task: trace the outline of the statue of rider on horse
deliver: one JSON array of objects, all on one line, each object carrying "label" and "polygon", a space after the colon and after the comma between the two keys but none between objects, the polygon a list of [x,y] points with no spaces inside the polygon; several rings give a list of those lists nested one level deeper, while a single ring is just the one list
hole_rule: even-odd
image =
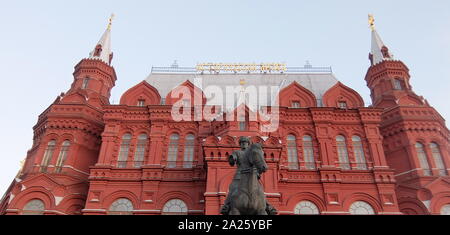
[{"label": "statue of rider on horse", "polygon": [[261,175],[267,171],[268,167],[265,161],[261,144],[252,144],[249,138],[245,137],[241,137],[239,141],[241,149],[233,152],[229,157],[229,162],[231,166],[237,165],[237,169],[232,182],[229,187],[229,192],[224,205],[221,210],[221,214],[226,215],[277,215],[277,210],[268,203],[265,196],[263,188],[260,182]]}]

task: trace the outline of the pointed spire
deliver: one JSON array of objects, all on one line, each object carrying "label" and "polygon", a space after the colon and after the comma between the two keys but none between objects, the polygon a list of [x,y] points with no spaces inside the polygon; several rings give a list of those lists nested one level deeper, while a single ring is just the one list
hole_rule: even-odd
[{"label": "pointed spire", "polygon": [[375,28],[375,20],[373,16],[374,15],[369,14],[369,23],[372,33],[372,39],[371,52],[369,56],[369,57],[373,66],[383,61],[387,60],[391,60],[395,57],[390,53],[388,48],[383,42],[381,38]]},{"label": "pointed spire", "polygon": [[99,59],[108,64],[109,65],[111,65],[113,54],[111,50],[111,31],[112,21],[114,18],[114,14],[112,14],[109,20],[109,23],[106,30],[97,44],[93,51],[89,54],[89,59]]}]

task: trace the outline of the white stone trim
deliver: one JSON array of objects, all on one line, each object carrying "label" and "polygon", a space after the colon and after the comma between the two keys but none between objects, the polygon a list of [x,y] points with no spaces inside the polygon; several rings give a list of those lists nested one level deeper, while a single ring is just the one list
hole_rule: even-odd
[{"label": "white stone trim", "polygon": [[60,197],[54,196],[55,200],[55,205],[58,206],[63,199],[65,197]]},{"label": "white stone trim", "polygon": [[427,201],[422,201],[422,202],[428,210],[430,213],[431,211],[431,200],[425,200]]},{"label": "white stone trim", "polygon": [[290,214],[294,214],[294,212],[292,211],[279,211],[279,213]]},{"label": "white stone trim", "polygon": [[19,209],[7,209],[6,212],[19,212]]},{"label": "white stone trim", "polygon": [[281,196],[281,194],[279,193],[265,193],[265,195],[274,196]]},{"label": "white stone trim", "polygon": [[82,212],[106,212],[106,210],[104,209],[83,209]]},{"label": "white stone trim", "polygon": [[413,169],[399,174],[395,175],[395,177],[410,173],[416,171],[421,170],[421,168],[415,168],[417,169]]},{"label": "white stone trim", "polygon": [[319,213],[323,214],[350,214],[350,212],[346,211],[323,211]]},{"label": "white stone trim", "polygon": [[379,212],[378,215],[405,215],[403,213],[399,212]]},{"label": "white stone trim", "polygon": [[47,212],[60,214],[64,215],[68,215],[67,214],[56,210],[44,210],[44,213]]},{"label": "white stone trim", "polygon": [[86,175],[89,176],[90,174],[77,169],[69,165],[64,165],[63,168],[69,168],[73,170]]},{"label": "white stone trim", "polygon": [[154,212],[161,213],[162,210],[134,210],[131,212]]}]

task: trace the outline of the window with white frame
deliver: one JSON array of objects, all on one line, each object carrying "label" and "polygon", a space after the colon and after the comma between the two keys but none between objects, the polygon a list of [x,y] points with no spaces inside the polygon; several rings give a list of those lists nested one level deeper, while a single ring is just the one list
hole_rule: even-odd
[{"label": "window with white frame", "polygon": [[89,84],[90,78],[85,78],[83,81],[81,89],[82,88],[83,89],[87,89]]},{"label": "window with white frame", "polygon": [[131,215],[134,209],[133,205],[131,201],[125,198],[121,198],[113,202],[110,207],[108,213],[110,215]]},{"label": "window with white frame", "polygon": [[30,201],[24,206],[22,213],[24,215],[43,215],[45,210],[45,207],[44,202],[38,199],[35,199]]},{"label": "window with white frame", "polygon": [[138,138],[136,148],[134,159],[134,167],[136,168],[141,168],[144,162],[144,157],[145,155],[148,137],[147,134],[140,134]]},{"label": "window with white frame", "polygon": [[195,136],[191,134],[190,134],[186,136],[185,147],[184,156],[184,160],[183,167],[186,168],[192,168],[193,166],[194,155],[195,141]]},{"label": "window with white frame", "polygon": [[167,167],[170,168],[176,168],[177,166],[177,164],[178,148],[180,136],[177,134],[173,134],[170,136],[168,153],[167,162]]},{"label": "window with white frame", "polygon": [[356,162],[357,166],[357,169],[362,170],[367,170],[367,165],[364,153],[364,151],[361,139],[359,136],[353,136],[352,139],[353,145],[353,149]]},{"label": "window with white frame", "polygon": [[350,206],[350,211],[349,209],[350,214],[355,215],[375,215],[375,212],[372,206],[369,204],[363,201],[357,201]]},{"label": "window with white frame", "polygon": [[145,100],[140,99],[139,101],[138,99],[138,103],[137,106],[142,107],[146,106],[145,105]]},{"label": "window with white frame", "polygon": [[50,140],[44,153],[44,155],[41,163],[41,167],[40,171],[44,173],[47,172],[47,169],[52,159],[53,154],[56,146],[56,140]]},{"label": "window with white frame", "polygon": [[424,145],[422,143],[418,142],[417,142],[415,146],[416,147],[416,151],[420,166],[423,169],[425,177],[426,176],[431,176],[431,169],[430,169],[426,153],[424,149]]},{"label": "window with white frame", "polygon": [[402,83],[400,79],[394,79],[394,89],[397,90],[403,90]]},{"label": "window with white frame", "polygon": [[66,161],[69,150],[71,144],[69,140],[67,140],[63,142],[56,165],[56,167],[55,171],[58,173],[60,173],[62,171],[62,167],[64,166],[65,161]]},{"label": "window with white frame", "polygon": [[120,148],[120,150],[118,158],[118,165],[116,165],[120,168],[126,168],[128,159],[130,145],[132,137],[132,135],[130,134],[125,134],[122,138],[122,142]]},{"label": "window with white frame", "polygon": [[185,202],[179,199],[174,199],[169,201],[164,205],[163,210],[163,214],[166,215],[187,215],[188,213],[188,208]]},{"label": "window with white frame", "polygon": [[348,107],[347,102],[345,101],[342,101],[338,102],[338,107],[341,109],[347,109]]},{"label": "window with white frame", "polygon": [[297,205],[294,210],[294,214],[299,215],[319,215],[320,213],[318,207],[313,203],[309,201],[303,201],[298,204]]},{"label": "window with white frame", "polygon": [[443,160],[442,157],[439,146],[435,143],[431,143],[430,146],[431,151],[437,168],[438,168],[440,176],[447,176],[447,173],[445,165]]},{"label": "window with white frame", "polygon": [[305,164],[306,169],[310,170],[314,170],[316,169],[316,165],[314,157],[314,154],[313,141],[312,137],[307,135],[303,137],[303,152]]},{"label": "window with white frame", "polygon": [[299,101],[293,101],[292,104],[292,108],[301,108],[301,105]]},{"label": "window with white frame", "polygon": [[297,170],[299,168],[298,159],[298,153],[297,148],[296,137],[293,135],[288,135],[287,138],[287,143],[288,161],[288,165],[289,169]]},{"label": "window with white frame", "polygon": [[340,167],[344,170],[349,170],[350,168],[349,158],[348,155],[348,151],[345,137],[341,135],[340,135],[336,137],[336,141],[338,153]]},{"label": "window with white frame", "polygon": [[241,116],[238,118],[239,124],[239,130],[242,131],[246,131],[247,129],[246,119],[245,116]]}]

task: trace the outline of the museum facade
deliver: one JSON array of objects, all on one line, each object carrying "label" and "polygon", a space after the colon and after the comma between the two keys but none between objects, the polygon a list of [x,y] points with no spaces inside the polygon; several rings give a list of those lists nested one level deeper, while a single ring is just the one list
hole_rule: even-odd
[{"label": "museum facade", "polygon": [[205,63],[193,68],[180,67],[175,63],[169,67],[154,67],[149,77],[124,93],[119,104],[110,104],[110,94],[118,78],[111,64],[113,57],[111,49],[111,23],[88,57],[80,61],[75,67],[73,83],[68,91],[62,94],[40,115],[34,129],[33,143],[22,168],[0,202],[0,214],[89,215],[123,214],[144,215],[178,214],[189,215],[218,215],[226,197],[236,169],[228,164],[228,156],[240,147],[238,141],[241,136],[249,137],[253,143],[261,143],[269,170],[261,178],[268,201],[277,209],[280,215],[311,214],[333,215],[368,214],[387,215],[410,214],[450,214],[450,177],[449,132],[441,115],[422,97],[415,94],[410,84],[409,68],[401,61],[395,59],[376,31],[371,20],[372,32],[372,48],[369,56],[370,64],[365,79],[371,91],[372,106],[366,107],[362,98],[357,92],[339,81],[328,67],[288,67],[284,64],[239,64]]}]

